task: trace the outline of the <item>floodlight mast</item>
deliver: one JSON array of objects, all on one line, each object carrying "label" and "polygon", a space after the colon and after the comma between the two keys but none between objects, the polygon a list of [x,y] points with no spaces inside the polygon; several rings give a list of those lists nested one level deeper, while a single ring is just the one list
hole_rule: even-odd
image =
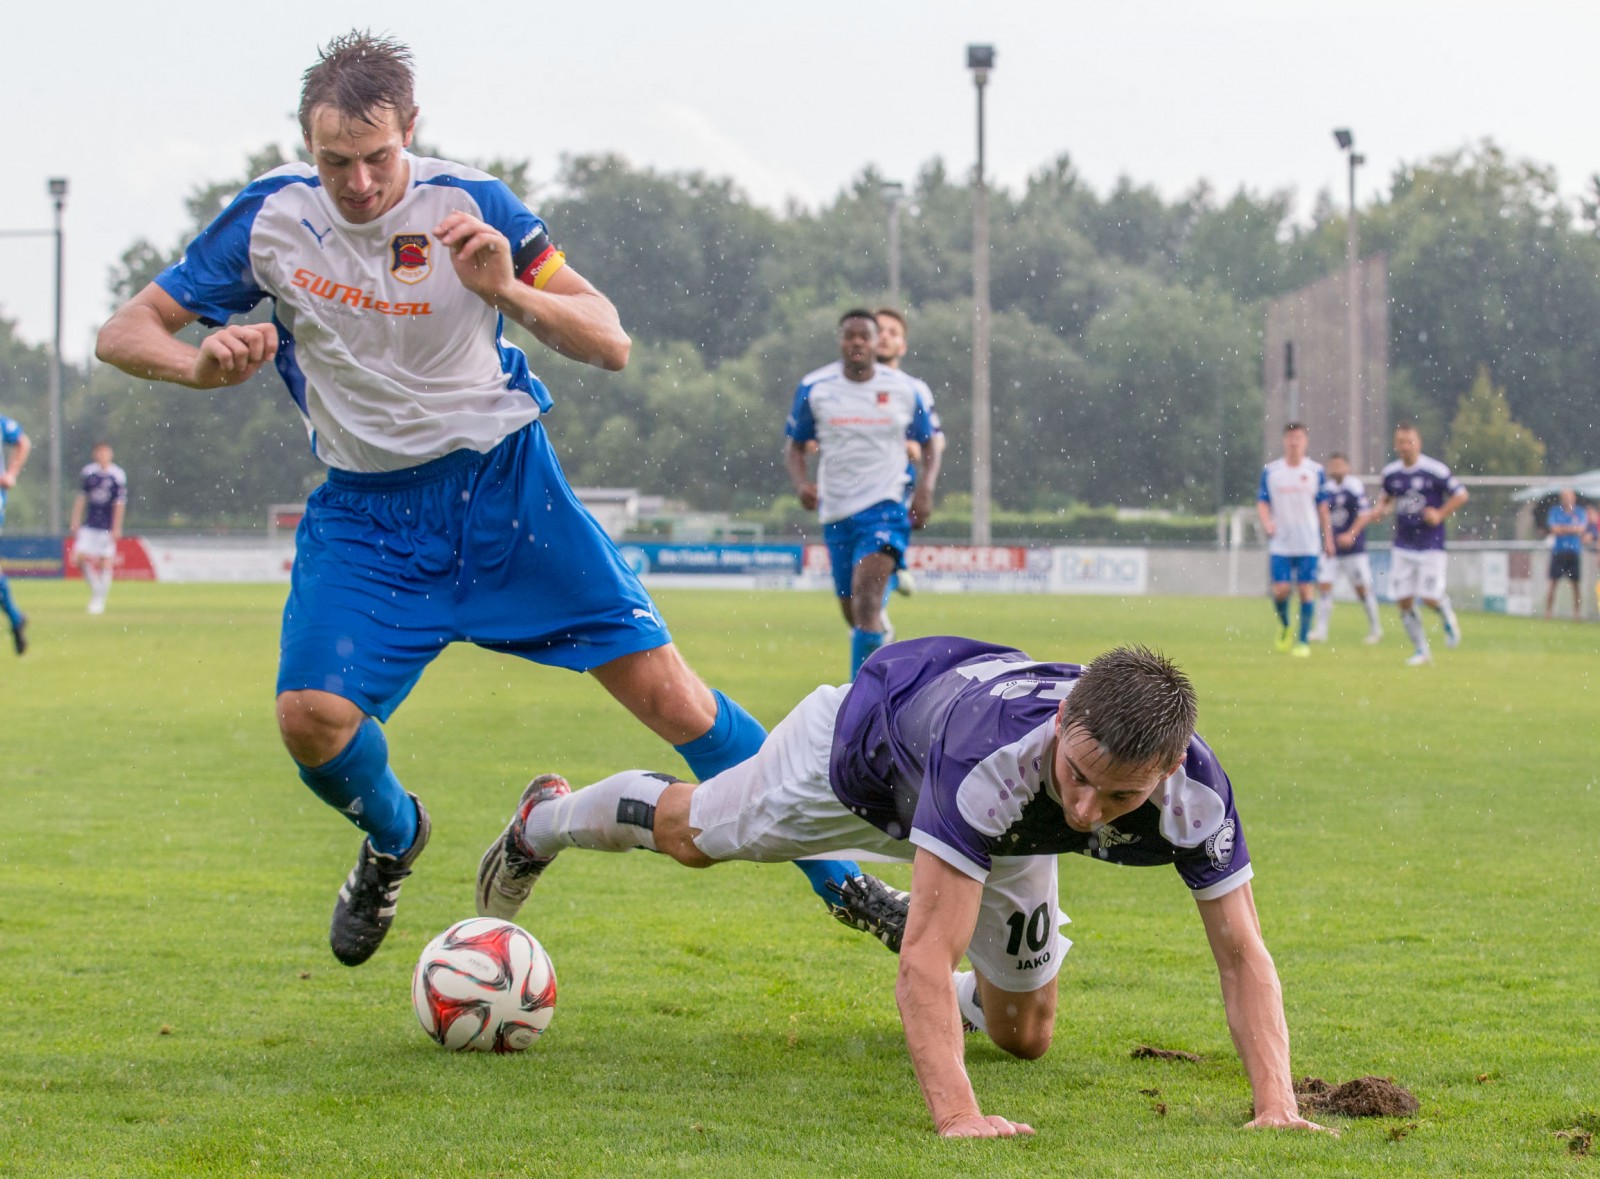
[{"label": "floodlight mast", "polygon": [[1354,136],[1349,128],[1334,130],[1335,143],[1348,157],[1348,205],[1346,249],[1347,419],[1346,447],[1351,468],[1356,471],[1366,471],[1364,418],[1365,404],[1363,375],[1364,345],[1364,301],[1360,275],[1356,191],[1356,171],[1366,158],[1354,150]]},{"label": "floodlight mast", "polygon": [[989,232],[985,167],[985,90],[996,56],[993,45],[974,44],[967,46],[967,66],[973,73],[977,102],[977,160],[974,180],[973,227],[973,281],[974,303],[972,419],[972,542],[975,546],[991,544],[991,463]]},{"label": "floodlight mast", "polygon": [[57,177],[48,179],[47,189],[54,206],[54,328],[48,387],[49,449],[48,454],[48,484],[49,488],[48,519],[50,533],[55,537],[62,534],[61,510],[62,498],[62,364],[61,358],[63,321],[63,215],[69,184],[67,178]]},{"label": "floodlight mast", "polygon": [[901,270],[900,261],[900,225],[901,215],[906,203],[906,193],[904,184],[898,181],[883,181],[880,185],[880,193],[888,207],[888,284],[890,304],[898,309],[900,302]]}]

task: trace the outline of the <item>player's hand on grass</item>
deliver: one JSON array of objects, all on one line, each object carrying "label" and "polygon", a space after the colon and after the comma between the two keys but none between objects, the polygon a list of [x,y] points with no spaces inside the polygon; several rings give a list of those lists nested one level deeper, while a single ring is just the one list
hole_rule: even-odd
[{"label": "player's hand on grass", "polygon": [[515,281],[510,242],[505,236],[483,221],[464,212],[458,211],[447,216],[432,232],[449,249],[452,264],[463,285],[493,306]]},{"label": "player's hand on grass", "polygon": [[236,386],[248,380],[264,365],[272,361],[278,349],[278,335],[275,325],[267,323],[231,325],[226,326],[201,341],[190,377],[190,384],[197,388],[210,389]]},{"label": "player's hand on grass", "polygon": [[1299,1130],[1326,1133],[1336,1137],[1340,1134],[1339,1130],[1317,1124],[1301,1117],[1296,1113],[1270,1113],[1260,1115],[1247,1124],[1246,1129],[1278,1129]]},{"label": "player's hand on grass", "polygon": [[998,1115],[964,1114],[938,1127],[939,1136],[947,1138],[978,1138],[1009,1137],[1034,1134],[1033,1128],[1025,1123],[1014,1122]]}]

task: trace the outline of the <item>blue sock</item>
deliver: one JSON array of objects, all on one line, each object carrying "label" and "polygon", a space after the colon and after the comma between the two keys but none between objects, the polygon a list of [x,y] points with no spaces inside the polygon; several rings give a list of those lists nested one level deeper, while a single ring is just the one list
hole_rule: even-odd
[{"label": "blue sock", "polygon": [[1307,643],[1315,605],[1309,601],[1302,601],[1300,605],[1299,618],[1299,634],[1298,639],[1300,643]]},{"label": "blue sock", "polygon": [[836,904],[839,898],[827,888],[827,882],[832,881],[842,886],[847,879],[862,874],[859,865],[853,861],[821,860],[800,860],[793,863],[806,876],[814,892],[827,904]]},{"label": "blue sock", "polygon": [[340,811],[368,836],[379,853],[399,856],[411,847],[417,834],[417,809],[389,766],[387,744],[380,725],[370,717],[363,722],[348,745],[334,758],[319,767],[298,766],[301,779],[319,798]]},{"label": "blue sock", "polygon": [[851,661],[850,680],[854,680],[862,665],[871,654],[882,646],[886,636],[881,632],[870,632],[855,627],[852,631],[851,648]]},{"label": "blue sock", "polygon": [[675,748],[688,764],[698,780],[703,781],[746,760],[759,750],[767,735],[764,727],[739,705],[719,691],[712,691],[718,709],[712,727],[702,736]]},{"label": "blue sock", "polygon": [[1287,598],[1283,599],[1274,599],[1274,606],[1282,628],[1287,628],[1289,624],[1288,605]]},{"label": "blue sock", "polygon": [[4,574],[0,572],[0,609],[7,617],[14,629],[24,618],[14,604],[10,592],[9,584]]}]

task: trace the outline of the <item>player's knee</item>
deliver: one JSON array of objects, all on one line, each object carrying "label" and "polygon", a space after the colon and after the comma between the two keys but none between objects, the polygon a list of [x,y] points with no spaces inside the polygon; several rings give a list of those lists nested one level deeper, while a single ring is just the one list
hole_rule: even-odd
[{"label": "player's knee", "polygon": [[347,745],[364,718],[362,711],[354,703],[324,692],[301,690],[281,693],[277,699],[277,714],[280,736],[288,752],[300,764],[310,766],[321,765],[335,757]]},{"label": "player's knee", "polygon": [[1041,1058],[1047,1053],[1052,1043],[1053,1025],[1049,1022],[1033,1021],[1007,1026],[1002,1022],[997,1026],[991,1016],[989,1032],[991,1040],[1002,1050],[1019,1059],[1034,1060]]}]

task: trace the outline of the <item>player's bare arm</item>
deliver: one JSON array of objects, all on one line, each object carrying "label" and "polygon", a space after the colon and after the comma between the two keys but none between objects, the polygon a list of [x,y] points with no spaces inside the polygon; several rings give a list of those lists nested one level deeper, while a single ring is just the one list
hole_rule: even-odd
[{"label": "player's bare arm", "polygon": [[1246,883],[1220,898],[1196,901],[1217,964],[1229,1030],[1252,1087],[1255,1115],[1248,1128],[1328,1129],[1300,1117],[1292,1085],[1288,1032],[1283,1010],[1281,988],[1274,964],[1263,942],[1250,883]]},{"label": "player's bare arm", "polygon": [[151,283],[115,312],[99,332],[96,349],[98,359],[134,376],[206,390],[241,385],[274,359],[278,345],[277,327],[269,323],[226,325],[205,338],[197,348],[175,336],[199,317],[183,308],[157,284]]},{"label": "player's bare arm", "polygon": [[127,505],[123,502],[118,502],[113,505],[113,517],[110,533],[113,540],[118,541],[122,538],[124,518]]},{"label": "player's bare arm", "polygon": [[83,521],[86,504],[86,496],[81,492],[75,496],[69,515],[68,532],[74,534]]},{"label": "player's bare arm", "polygon": [[13,445],[5,470],[0,473],[0,488],[7,489],[14,487],[21,472],[27,461],[32,448],[31,439],[25,434],[21,434]]},{"label": "player's bare arm", "polygon": [[1317,505],[1318,515],[1325,553],[1330,556],[1334,555],[1336,551],[1336,545],[1332,530],[1330,509],[1326,502]]},{"label": "player's bare arm", "polygon": [[1451,496],[1444,504],[1437,508],[1429,507],[1424,508],[1422,514],[1425,523],[1431,526],[1435,526],[1446,520],[1468,501],[1469,492],[1463,487]]},{"label": "player's bare arm", "polygon": [[963,1029],[952,974],[962,957],[977,922],[983,885],[921,848],[914,861],[911,905],[899,961],[896,997],[913,1066],[936,1129],[943,1137],[1004,1137],[1034,1133],[1028,1125],[981,1112],[964,1067]]},{"label": "player's bare arm", "polygon": [[1271,539],[1275,534],[1275,527],[1270,506],[1265,500],[1258,500],[1256,506],[1259,520],[1264,535]]},{"label": "player's bare arm", "polygon": [[912,528],[919,529],[925,527],[933,513],[933,499],[946,442],[943,431],[934,433],[927,446],[921,448],[921,458],[918,464],[918,473],[910,509]]},{"label": "player's bare arm", "polygon": [[518,280],[513,272],[512,249],[507,238],[485,222],[462,211],[448,215],[432,232],[450,250],[452,263],[461,283],[491,306],[532,333],[543,344],[572,359],[614,372],[626,366],[632,343],[613,304],[570,266],[563,265],[539,288]]},{"label": "player's bare arm", "polygon": [[818,504],[818,489],[816,483],[808,478],[806,445],[789,439],[785,445],[785,467],[802,507],[809,511],[816,509]]}]

